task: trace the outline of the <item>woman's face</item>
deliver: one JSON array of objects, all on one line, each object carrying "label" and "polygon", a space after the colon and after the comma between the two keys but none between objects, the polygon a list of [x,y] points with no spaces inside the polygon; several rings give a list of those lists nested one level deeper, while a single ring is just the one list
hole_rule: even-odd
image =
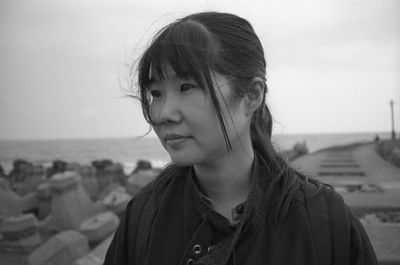
[{"label": "woman's face", "polygon": [[[162,144],[169,154],[172,160],[177,164],[182,165],[204,164],[216,162],[220,158],[228,154],[225,142],[216,111],[209,92],[208,88],[202,88],[192,79],[183,79],[177,76],[170,65],[166,64],[164,77],[162,81],[155,73],[152,77],[153,81],[149,91],[151,96],[150,111],[150,115],[153,122],[153,128]],[[241,138],[245,136],[248,132],[250,127],[248,119],[244,113],[244,103],[239,99],[235,99],[233,92],[228,81],[223,76],[216,73],[214,83],[215,91],[221,107],[221,111],[225,122],[227,133],[234,151]]]}]

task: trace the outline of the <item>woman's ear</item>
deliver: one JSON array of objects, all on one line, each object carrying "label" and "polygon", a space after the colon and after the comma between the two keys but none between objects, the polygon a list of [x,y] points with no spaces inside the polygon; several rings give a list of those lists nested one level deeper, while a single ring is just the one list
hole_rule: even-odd
[{"label": "woman's ear", "polygon": [[259,77],[255,77],[251,82],[248,88],[244,98],[245,102],[246,115],[250,116],[251,115],[255,112],[262,103],[263,101],[264,96],[265,82],[260,78]]}]

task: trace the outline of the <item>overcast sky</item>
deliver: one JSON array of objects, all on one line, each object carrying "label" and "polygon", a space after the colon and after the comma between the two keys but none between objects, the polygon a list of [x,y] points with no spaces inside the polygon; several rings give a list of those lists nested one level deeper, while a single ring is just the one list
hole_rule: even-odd
[{"label": "overcast sky", "polygon": [[194,12],[212,10],[235,13],[249,20],[253,25],[263,44],[267,59],[268,101],[275,119],[275,134],[337,132],[374,132],[390,130],[390,99],[395,100],[395,120],[400,130],[400,0],[342,0],[234,1],[185,1],[173,0],[163,1],[43,0],[0,0],[0,139],[92,138],[143,135],[148,130],[137,101],[124,97],[126,67],[136,59],[147,45],[152,35],[161,27],[175,19]]}]

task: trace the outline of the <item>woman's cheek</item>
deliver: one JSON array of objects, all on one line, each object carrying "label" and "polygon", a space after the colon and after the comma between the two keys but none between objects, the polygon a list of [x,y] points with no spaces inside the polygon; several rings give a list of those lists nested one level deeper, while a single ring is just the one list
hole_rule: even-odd
[{"label": "woman's cheek", "polygon": [[192,89],[194,90],[190,93],[181,97],[181,100],[185,102],[187,103],[185,104],[191,105],[195,104],[197,105],[206,104],[207,101],[208,103],[207,96],[203,90],[199,88],[196,89]]},{"label": "woman's cheek", "polygon": [[154,124],[158,124],[159,123],[160,113],[160,104],[155,103],[157,102],[152,102],[152,105],[151,103],[149,111],[151,119]]}]

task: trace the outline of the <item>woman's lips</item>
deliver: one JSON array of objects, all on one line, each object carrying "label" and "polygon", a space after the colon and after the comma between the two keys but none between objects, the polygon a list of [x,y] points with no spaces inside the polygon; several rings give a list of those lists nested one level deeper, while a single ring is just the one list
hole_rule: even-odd
[{"label": "woman's lips", "polygon": [[164,141],[165,139],[166,144],[172,147],[176,147],[180,145],[182,143],[189,139],[190,137],[177,134],[168,134],[164,136]]},{"label": "woman's lips", "polygon": [[167,145],[174,147],[175,146],[179,145],[184,142],[188,139],[189,139],[188,137],[184,137],[182,138],[178,138],[166,140]]}]

